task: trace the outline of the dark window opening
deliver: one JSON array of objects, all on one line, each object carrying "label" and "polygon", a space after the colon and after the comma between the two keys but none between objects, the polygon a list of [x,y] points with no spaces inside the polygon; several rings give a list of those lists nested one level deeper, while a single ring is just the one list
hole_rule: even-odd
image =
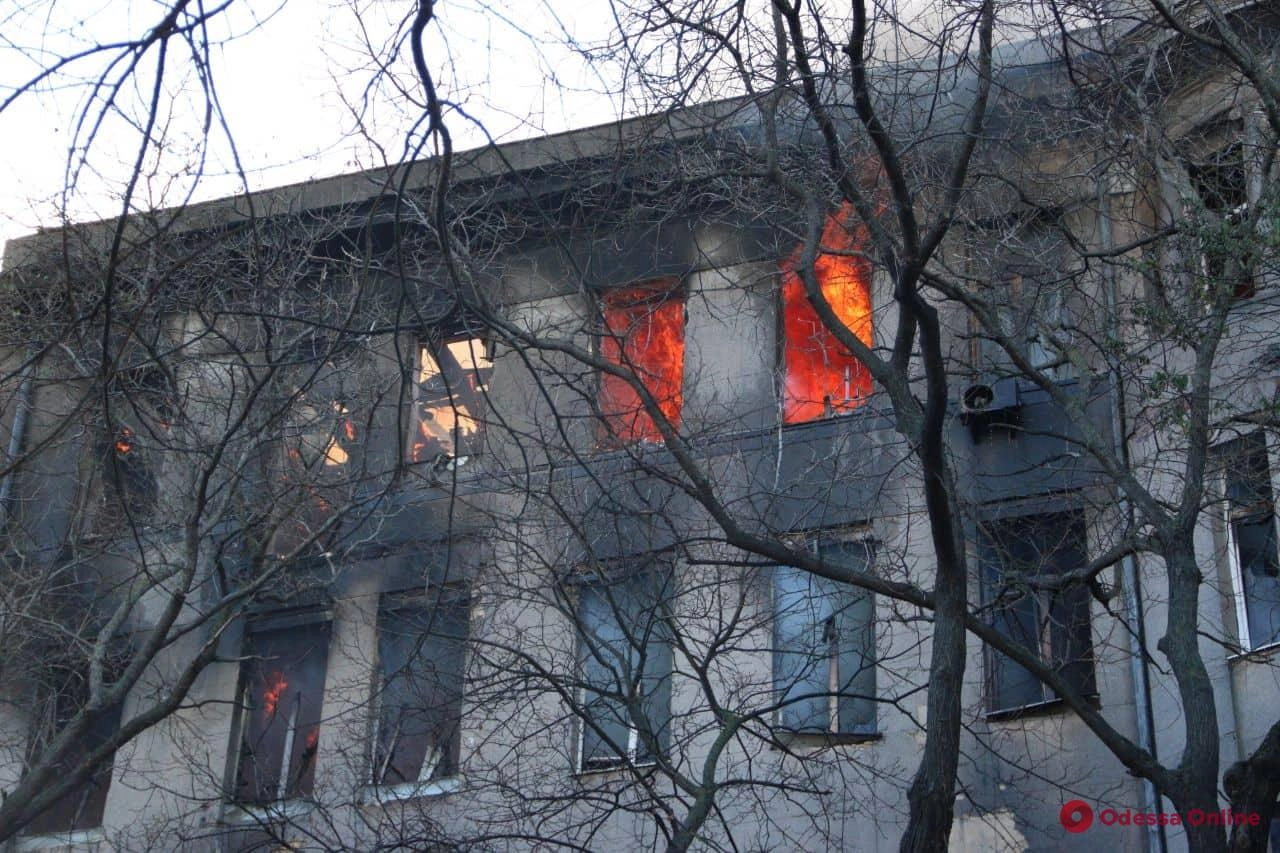
[{"label": "dark window opening", "polygon": [[616,580],[585,584],[578,588],[578,662],[582,686],[582,725],[578,765],[582,771],[600,770],[651,763],[667,752],[669,739],[672,650],[668,619],[669,575],[648,572]]},{"label": "dark window opening", "polygon": [[[84,781],[70,789],[30,822],[23,831],[27,836],[81,831],[101,826],[113,772],[113,761],[109,757]],[[51,673],[48,685],[52,695],[45,695],[37,707],[39,714],[30,752],[36,757],[84,708],[88,700],[87,672],[82,669],[72,670],[58,668]],[[120,727],[122,705],[118,703],[93,713],[83,736],[58,763],[59,776],[75,773],[94,751],[105,745]]]},{"label": "dark window opening", "polygon": [[[783,265],[782,298],[783,415],[785,423],[804,422],[851,411],[861,405],[871,393],[871,375],[819,317],[796,270],[802,249],[798,247]],[[871,263],[863,253],[868,243],[864,227],[858,224],[856,214],[847,202],[826,221],[821,237],[821,246],[814,263],[814,272],[821,292],[839,319],[860,342],[872,346]]]},{"label": "dark window opening", "polygon": [[98,444],[97,453],[102,473],[99,510],[94,519],[94,532],[105,535],[117,532],[122,526],[150,521],[156,508],[158,496],[157,480],[136,432],[128,426],[118,425],[113,429],[104,431]]},{"label": "dark window opening", "polygon": [[1188,174],[1193,187],[1211,218],[1202,237],[1201,271],[1211,292],[1229,285],[1233,299],[1248,299],[1256,294],[1256,283],[1249,269],[1253,235],[1244,231],[1249,218],[1248,174],[1245,163],[1243,145],[1235,143],[1215,151],[1205,160],[1188,165]]},{"label": "dark window opening", "polygon": [[[872,593],[789,566],[778,566],[774,571],[774,637],[773,674],[781,727],[795,732],[870,735],[876,733],[876,666],[874,597]],[[873,560],[873,545],[865,540],[821,538],[811,544],[823,560],[861,572],[869,571]]]},{"label": "dark window opening", "polygon": [[459,464],[480,452],[483,436],[484,404],[493,367],[492,359],[484,341],[478,338],[457,338],[444,342],[424,342],[419,345],[417,370],[414,387],[415,424],[409,451],[410,462],[453,462]]},{"label": "dark window opening", "polygon": [[380,612],[378,632],[379,688],[375,698],[378,724],[373,753],[372,783],[382,785],[432,781],[452,777],[458,773],[461,709],[464,681],[464,652],[468,629],[468,601],[459,594],[442,594],[429,603],[410,599],[388,601]]},{"label": "dark window opening", "polygon": [[[1080,695],[1096,695],[1089,616],[1090,594],[1084,581],[1057,582],[1063,576],[1088,566],[1084,519],[1078,511],[1024,516],[984,522],[979,539],[984,597],[995,629],[1059,672]],[[998,651],[988,650],[989,709],[994,711],[1010,710],[1052,701],[1057,696],[1026,669]]]},{"label": "dark window opening", "polygon": [[234,800],[241,805],[261,805],[312,794],[314,784],[330,629],[326,621],[251,632],[242,671],[241,716],[237,770],[233,788]]},{"label": "dark window opening", "polygon": [[1228,521],[1234,580],[1242,609],[1240,631],[1244,648],[1256,648],[1280,641],[1280,560],[1278,556],[1275,511],[1265,436],[1258,432],[1234,442],[1223,450]]},{"label": "dark window opening", "polygon": [[[674,427],[679,427],[682,409],[685,338],[685,299],[683,290],[676,280],[665,280],[609,291],[601,299],[604,331],[601,338],[601,356],[610,363],[632,373],[654,399],[661,414]],[[639,442],[661,442],[662,436],[653,417],[645,408],[640,393],[625,379],[606,372],[600,376],[599,405],[602,416],[600,442],[607,446],[619,446]]]}]

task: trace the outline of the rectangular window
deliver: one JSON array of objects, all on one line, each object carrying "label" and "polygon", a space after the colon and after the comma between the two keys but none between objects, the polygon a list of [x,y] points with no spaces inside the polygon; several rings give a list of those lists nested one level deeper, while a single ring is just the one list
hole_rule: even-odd
[{"label": "rectangular window", "polygon": [[[782,301],[782,357],[784,374],[783,403],[784,423],[804,422],[850,411],[862,404],[871,392],[871,377],[863,365],[846,349],[821,319],[806,293],[801,277],[795,270],[800,254],[799,246],[783,266]],[[863,343],[872,345],[871,264],[863,252],[868,242],[851,205],[847,203],[827,220],[821,236],[821,247],[813,265],[820,290],[838,319]]]},{"label": "rectangular window", "polygon": [[[774,568],[774,637],[773,674],[781,726],[795,732],[868,735],[876,733],[875,611],[872,593],[788,566]],[[825,561],[860,571],[869,571],[873,558],[873,546],[867,541],[820,538],[812,546]]]},{"label": "rectangular window", "polygon": [[1237,604],[1237,613],[1241,646],[1247,650],[1280,642],[1280,558],[1277,553],[1275,510],[1265,435],[1258,431],[1223,448],[1229,553]]},{"label": "rectangular window", "polygon": [[409,451],[410,461],[462,464],[467,458],[480,452],[483,435],[484,405],[493,367],[491,355],[484,340],[471,336],[444,341],[426,341],[419,345],[414,397],[415,424]]},{"label": "rectangular window", "polygon": [[[1059,672],[1080,695],[1096,694],[1090,632],[1090,593],[1083,581],[1061,582],[1061,577],[1088,566],[1085,525],[1080,511],[1003,518],[982,524],[979,541],[984,597],[994,628]],[[989,709],[994,712],[1041,704],[1056,699],[1055,694],[1027,670],[1001,653],[988,650]]]},{"label": "rectangular window", "polygon": [[650,763],[667,750],[669,736],[672,651],[667,618],[670,577],[663,573],[645,573],[616,580],[584,584],[578,588],[577,615],[579,672],[582,683],[582,726],[579,755],[579,769],[589,771]]},{"label": "rectangular window", "polygon": [[1188,175],[1208,217],[1201,237],[1202,245],[1201,268],[1208,290],[1213,293],[1223,286],[1229,286],[1234,299],[1248,299],[1256,294],[1256,284],[1245,259],[1254,241],[1246,229],[1249,213],[1248,172],[1245,161],[1243,145],[1237,142],[1222,147],[1200,161],[1188,164]]},{"label": "rectangular window", "polygon": [[330,631],[329,623],[310,621],[253,630],[249,635],[245,660],[242,666],[239,749],[233,795],[236,802],[243,805],[260,805],[311,795],[314,783]]},{"label": "rectangular window", "polygon": [[468,633],[469,607],[465,597],[455,592],[436,592],[428,602],[422,598],[391,598],[385,602],[379,616],[378,633],[379,685],[375,700],[378,723],[372,758],[372,783],[378,785],[431,782],[457,775],[460,749],[459,731],[464,675],[464,649]]},{"label": "rectangular window", "polygon": [[1013,345],[1033,368],[1052,379],[1068,379],[1069,368],[1054,342],[1070,338],[1071,325],[1067,303],[1076,273],[1071,267],[1062,226],[1046,213],[1030,216],[1023,214],[972,225],[969,275],[982,298],[993,304],[996,326],[986,328],[975,314],[968,314],[974,372],[988,384],[996,378],[1018,372],[998,337]]},{"label": "rectangular window", "polygon": [[[113,762],[109,759],[86,780],[63,795],[27,825],[22,832],[27,835],[38,835],[81,831],[100,827],[113,772]],[[46,694],[38,706],[38,716],[32,741],[32,754],[37,755],[83,710],[88,698],[87,672],[82,669],[55,668],[49,675],[48,688],[52,695]],[[94,751],[109,741],[120,725],[122,707],[118,704],[94,714],[84,736],[58,764],[71,773]]]},{"label": "rectangular window", "polygon": [[[603,333],[601,339],[601,355],[608,362],[631,372],[655,400],[661,413],[674,428],[679,426],[681,416],[685,342],[685,297],[681,285],[673,278],[610,291],[602,297]],[[640,395],[629,381],[609,373],[602,373],[600,380],[599,405],[602,417],[600,440],[605,446],[618,446],[644,441],[661,442],[661,435],[653,418],[644,408]]]}]

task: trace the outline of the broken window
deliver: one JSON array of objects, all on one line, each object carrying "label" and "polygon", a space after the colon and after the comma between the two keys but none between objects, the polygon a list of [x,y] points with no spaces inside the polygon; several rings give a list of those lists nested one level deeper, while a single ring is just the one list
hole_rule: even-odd
[{"label": "broken window", "polygon": [[1245,299],[1256,295],[1256,284],[1249,268],[1248,255],[1251,249],[1250,234],[1244,233],[1249,216],[1248,175],[1242,145],[1237,142],[1222,147],[1200,161],[1188,164],[1188,177],[1209,216],[1201,240],[1201,272],[1205,278],[1207,289],[1212,293],[1225,286],[1230,288],[1233,299]]},{"label": "broken window", "polygon": [[383,606],[378,623],[379,687],[375,700],[378,723],[372,758],[372,782],[378,785],[429,782],[457,775],[460,747],[459,731],[464,674],[464,649],[468,631],[468,603],[465,597],[453,592],[439,592],[429,603],[421,598],[390,598]]},{"label": "broken window", "polygon": [[443,342],[427,341],[418,346],[418,366],[414,388],[415,425],[411,440],[409,456],[411,462],[451,462],[459,465],[481,449],[485,398],[493,367],[492,359],[484,341],[480,338],[464,337]]},{"label": "broken window", "polygon": [[[774,569],[774,640],[773,673],[781,727],[795,732],[868,735],[876,732],[875,617],[872,593],[789,566],[780,566]],[[821,537],[812,541],[812,547],[825,561],[857,571],[869,571],[873,557],[872,544],[864,540]]]},{"label": "broken window", "polygon": [[1258,432],[1231,443],[1221,450],[1221,462],[1224,468],[1229,560],[1236,594],[1238,625],[1241,646],[1248,650],[1280,642],[1280,558],[1277,547],[1275,510],[1265,434]]},{"label": "broken window", "polygon": [[[601,355],[608,362],[632,373],[654,399],[661,414],[674,428],[679,426],[683,401],[682,392],[684,364],[685,298],[682,287],[674,278],[609,291],[601,299],[604,331],[601,338]],[[603,419],[600,432],[601,444],[618,446],[641,441],[661,442],[662,438],[654,418],[644,407],[640,394],[627,379],[603,371],[600,378],[599,405]]]},{"label": "broken window", "polygon": [[578,765],[584,772],[652,762],[666,751],[669,738],[672,653],[667,617],[669,575],[659,572],[646,573],[582,584],[577,591],[578,662],[582,686],[582,724]]},{"label": "broken window", "polygon": [[1030,366],[1051,378],[1066,379],[1065,365],[1054,339],[1062,340],[1067,335],[1068,323],[1066,304],[1072,272],[1066,268],[1064,257],[1065,240],[1059,228],[1049,216],[1039,213],[1009,217],[974,226],[972,270],[979,296],[990,303],[999,328],[983,328],[975,313],[969,314],[975,348],[973,354],[976,373],[987,382],[1015,371],[1007,351],[997,338],[1001,337],[1020,352]]},{"label": "broken window", "polygon": [[110,380],[107,413],[97,423],[94,456],[101,472],[98,510],[93,521],[94,531],[102,535],[109,535],[128,525],[152,521],[156,509],[159,491],[156,470],[160,455],[167,444],[177,410],[165,371],[153,364],[118,371]]},{"label": "broken window", "polygon": [[[28,835],[63,833],[95,828],[101,825],[113,771],[112,759],[108,758],[85,780],[64,794],[29,823],[22,832]],[[38,714],[31,744],[32,755],[38,755],[85,707],[89,696],[88,675],[86,669],[55,667],[49,674],[49,679],[39,692],[43,699],[34,706]],[[58,764],[60,777],[75,772],[93,752],[108,742],[120,726],[122,705],[118,703],[91,714],[86,731]]]},{"label": "broken window", "polygon": [[314,782],[330,630],[327,622],[304,621],[291,623],[287,621],[250,631],[242,671],[239,747],[233,794],[235,801],[243,805],[261,805],[312,794]]},{"label": "broken window", "polygon": [[[982,524],[979,541],[984,597],[995,629],[1059,672],[1079,694],[1096,694],[1090,632],[1090,595],[1084,579],[1063,580],[1063,576],[1084,569],[1088,564],[1084,518],[1078,511],[1004,518]],[[989,709],[994,712],[1021,708],[1052,701],[1056,694],[1026,669],[998,651],[988,650]]]},{"label": "broken window", "polygon": [[102,477],[101,506],[94,522],[96,533],[107,534],[118,531],[122,525],[150,520],[156,506],[158,490],[157,481],[136,432],[128,426],[116,425],[114,429],[104,430],[98,444],[97,455],[101,462]]},{"label": "broken window", "polygon": [[[785,423],[799,423],[850,411],[861,405],[872,391],[870,374],[821,319],[809,298],[797,268],[801,252],[799,246],[783,266],[782,303],[783,414]],[[813,270],[822,293],[837,318],[861,342],[872,345],[871,264],[863,252],[867,242],[864,228],[859,225],[852,205],[846,203],[826,220]]]}]

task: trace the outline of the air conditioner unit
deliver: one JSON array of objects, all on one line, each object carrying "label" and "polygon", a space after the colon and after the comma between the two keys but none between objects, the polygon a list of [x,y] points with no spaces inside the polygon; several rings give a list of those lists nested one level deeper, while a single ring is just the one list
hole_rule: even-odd
[{"label": "air conditioner unit", "polygon": [[979,381],[965,388],[960,399],[960,420],[967,425],[974,434],[975,441],[980,439],[993,427],[1012,428],[1019,424],[1021,401],[1016,376]]}]

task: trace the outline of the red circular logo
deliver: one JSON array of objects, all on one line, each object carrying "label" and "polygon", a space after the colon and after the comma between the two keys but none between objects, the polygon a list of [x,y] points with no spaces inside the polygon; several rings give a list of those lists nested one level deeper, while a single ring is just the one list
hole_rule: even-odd
[{"label": "red circular logo", "polygon": [[1064,828],[1070,833],[1081,833],[1090,827],[1094,818],[1093,811],[1088,804],[1081,800],[1077,799],[1064,804],[1060,813],[1060,820]]}]

